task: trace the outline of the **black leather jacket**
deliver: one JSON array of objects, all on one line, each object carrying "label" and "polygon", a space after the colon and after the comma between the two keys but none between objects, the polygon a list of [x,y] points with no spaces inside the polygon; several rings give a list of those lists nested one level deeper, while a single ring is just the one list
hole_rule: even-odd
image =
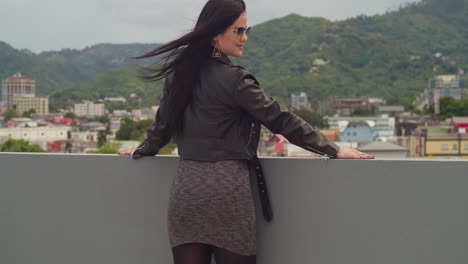
[{"label": "black leather jacket", "polygon": [[[232,65],[231,61],[224,55],[219,58],[210,58],[200,69],[200,82],[195,85],[191,102],[187,107],[184,114],[184,130],[182,134],[175,137],[180,157],[190,159],[212,161],[231,159],[253,159],[256,154],[262,124],[274,133],[284,135],[291,143],[308,150],[330,158],[336,157],[338,147],[315,128],[296,115],[281,107],[276,100],[266,95],[254,76],[242,67]],[[170,85],[170,78],[166,78],[163,95],[154,123],[149,127],[144,141],[135,150],[132,154],[133,158],[150,155],[156,155],[162,147],[168,143],[171,138],[168,128],[168,121],[171,115],[166,102],[167,89]]]}]

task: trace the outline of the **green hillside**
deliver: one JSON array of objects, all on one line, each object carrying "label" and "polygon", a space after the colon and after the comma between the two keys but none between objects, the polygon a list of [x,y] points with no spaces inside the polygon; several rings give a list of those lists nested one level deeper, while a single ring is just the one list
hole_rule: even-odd
[{"label": "green hillside", "polygon": [[[51,95],[50,100],[54,104],[54,108],[63,108],[71,106],[74,102],[78,102],[82,100],[93,100],[102,99],[106,97],[117,97],[122,96],[128,99],[127,104],[120,106],[129,110],[134,108],[153,105],[157,105],[162,94],[162,81],[154,82],[145,81],[142,77],[143,72],[139,72],[133,68],[118,68],[99,75],[92,80],[78,84],[56,92]],[[137,96],[133,100],[129,97],[133,93]],[[107,108],[112,108],[112,106],[106,104]]]},{"label": "green hillside", "polygon": [[23,74],[36,80],[37,86],[36,91],[38,95],[49,95],[57,91],[61,91],[70,86],[91,80],[100,74],[116,68],[129,67],[134,67],[139,64],[144,65],[147,61],[129,59],[131,57],[142,54],[158,46],[155,44],[100,44],[89,47],[82,50],[66,49],[59,51],[49,51],[36,54],[27,50],[17,50],[0,40],[0,79],[4,79],[18,72]]},{"label": "green hillside", "polygon": [[[384,97],[390,103],[401,103],[409,107],[414,96],[427,87],[427,80],[435,74],[455,74],[460,69],[468,70],[468,11],[468,1],[450,0],[443,3],[435,1],[425,1],[403,7],[397,11],[372,17],[362,16],[339,22],[331,22],[323,19],[302,17],[297,15],[291,15],[281,19],[277,19],[254,27],[246,49],[245,56],[239,62],[256,74],[263,85],[274,95],[286,97],[293,92],[305,91],[314,100],[318,102],[331,96],[362,96],[366,95]],[[312,62],[317,59],[323,59],[328,64],[316,67]],[[452,2],[458,2],[457,8],[450,8]],[[438,52],[443,54],[438,58],[433,55]],[[441,6],[447,6],[445,13]]]}]

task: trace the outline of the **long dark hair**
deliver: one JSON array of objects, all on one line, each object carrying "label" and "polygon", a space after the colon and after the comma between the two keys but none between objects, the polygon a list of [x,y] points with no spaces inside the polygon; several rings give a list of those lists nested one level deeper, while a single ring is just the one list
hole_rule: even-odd
[{"label": "long dark hair", "polygon": [[225,31],[230,25],[234,23],[243,12],[246,11],[246,6],[243,0],[209,0],[204,6],[194,29],[190,32],[177,39],[165,44],[150,52],[141,56],[134,58],[147,58],[161,55],[154,67],[148,69],[153,73],[145,79],[154,80],[158,80],[166,78],[171,74],[171,82],[169,87],[167,103],[171,113],[170,124],[171,133],[180,133],[183,129],[183,118],[184,110],[190,102],[192,95],[192,89],[199,80],[200,71],[200,67],[211,55],[213,51],[212,40],[215,36]]}]

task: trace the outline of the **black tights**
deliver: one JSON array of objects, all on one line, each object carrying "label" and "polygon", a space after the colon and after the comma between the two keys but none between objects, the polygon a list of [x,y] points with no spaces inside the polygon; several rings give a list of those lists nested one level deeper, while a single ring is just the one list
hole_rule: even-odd
[{"label": "black tights", "polygon": [[227,250],[210,245],[206,244],[198,243],[189,243],[177,246],[172,249],[174,260],[174,264],[211,264],[212,255],[214,255],[215,263],[218,264],[256,264],[256,255],[251,256],[247,256],[239,255]]}]

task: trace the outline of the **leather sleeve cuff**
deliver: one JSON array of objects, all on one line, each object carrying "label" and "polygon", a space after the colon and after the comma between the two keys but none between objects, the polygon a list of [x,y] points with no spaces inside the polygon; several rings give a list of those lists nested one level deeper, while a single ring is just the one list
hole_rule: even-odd
[{"label": "leather sleeve cuff", "polygon": [[159,151],[159,149],[156,143],[150,141],[146,139],[136,148],[135,148],[132,154],[133,159],[137,159],[142,157],[145,156],[152,156],[156,155]]}]

